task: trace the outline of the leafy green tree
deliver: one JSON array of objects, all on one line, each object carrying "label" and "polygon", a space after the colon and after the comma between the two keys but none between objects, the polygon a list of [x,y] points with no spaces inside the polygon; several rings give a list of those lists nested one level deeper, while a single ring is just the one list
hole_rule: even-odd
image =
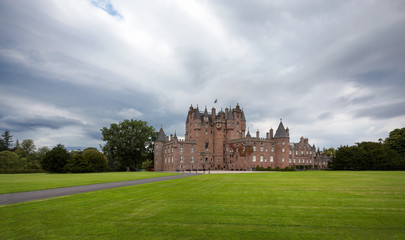
[{"label": "leafy green tree", "polygon": [[20,170],[25,168],[26,167],[26,163],[25,159],[19,157],[16,153],[5,150],[7,151],[1,151],[0,154],[0,170]]},{"label": "leafy green tree", "polygon": [[105,127],[101,129],[103,139],[106,143],[102,150],[107,154],[108,158],[113,160],[113,162],[118,161],[120,162],[121,166],[125,167],[127,171],[141,165],[142,162],[153,157],[153,143],[156,138],[157,133],[153,127],[148,125],[147,121],[135,120],[125,120],[118,124],[112,123],[109,128]]},{"label": "leafy green tree", "polygon": [[38,153],[40,158],[42,159],[45,155],[46,153],[50,151],[51,150],[47,147],[46,146],[38,148],[37,153]]},{"label": "leafy green tree", "polygon": [[67,172],[77,173],[88,172],[90,171],[88,162],[83,159],[82,154],[76,153],[71,156],[71,157],[67,162],[67,166],[66,164],[65,168]]},{"label": "leafy green tree", "polygon": [[385,140],[385,144],[389,146],[392,149],[396,151],[401,154],[405,154],[405,128],[400,128],[402,129],[396,129],[390,132],[388,137]]},{"label": "leafy green tree", "polygon": [[11,149],[13,141],[12,138],[12,136],[8,130],[5,130],[3,134],[1,135],[2,137],[0,141],[0,151],[9,150]]},{"label": "leafy green tree", "polygon": [[89,167],[89,170],[93,172],[100,172],[104,171],[108,168],[107,159],[105,155],[94,148],[89,148],[85,150],[82,155],[83,160],[88,163]]},{"label": "leafy green tree", "polygon": [[24,151],[26,155],[34,154],[36,150],[36,147],[33,140],[31,139],[26,139],[22,141],[20,145],[20,148]]},{"label": "leafy green tree", "polygon": [[51,151],[47,152],[41,161],[41,165],[44,170],[51,172],[56,172],[58,173],[65,172],[65,166],[70,158],[70,156],[68,152],[62,144],[58,144],[58,145],[54,147]]}]

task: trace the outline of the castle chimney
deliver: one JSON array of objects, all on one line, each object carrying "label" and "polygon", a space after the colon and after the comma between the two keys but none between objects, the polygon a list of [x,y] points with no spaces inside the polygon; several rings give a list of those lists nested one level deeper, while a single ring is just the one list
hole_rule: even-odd
[{"label": "castle chimney", "polygon": [[257,130],[256,134],[256,138],[259,138],[259,130]]},{"label": "castle chimney", "polygon": [[271,127],[270,132],[270,139],[273,139],[273,129]]},{"label": "castle chimney", "polygon": [[289,128],[287,126],[286,131],[286,132],[289,137]]},{"label": "castle chimney", "polygon": [[266,135],[266,139],[269,139],[269,132],[267,132]]}]

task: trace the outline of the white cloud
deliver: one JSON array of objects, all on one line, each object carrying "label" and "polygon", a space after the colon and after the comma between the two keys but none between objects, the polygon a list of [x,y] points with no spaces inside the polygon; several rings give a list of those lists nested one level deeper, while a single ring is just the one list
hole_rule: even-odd
[{"label": "white cloud", "polygon": [[127,119],[132,119],[139,118],[143,116],[143,113],[133,108],[128,108],[130,109],[122,109],[118,114],[123,117]]}]

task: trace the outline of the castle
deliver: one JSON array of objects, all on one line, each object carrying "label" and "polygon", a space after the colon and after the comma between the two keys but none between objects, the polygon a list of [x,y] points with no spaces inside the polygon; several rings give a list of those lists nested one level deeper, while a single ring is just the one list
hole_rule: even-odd
[{"label": "castle", "polygon": [[190,107],[187,115],[184,140],[177,137],[176,134],[167,136],[161,127],[155,142],[154,161],[155,171],[164,171],[215,170],[253,170],[258,166],[262,167],[283,168],[298,165],[308,165],[315,167],[317,154],[315,148],[315,144],[311,146],[308,142],[308,138],[301,137],[300,142],[296,143],[290,142],[289,129],[285,128],[281,119],[275,135],[271,127],[265,138],[261,138],[258,130],[255,136],[251,136],[249,129],[246,134],[246,120],[244,112],[237,103],[236,108],[222,110],[217,113],[214,107],[209,114],[206,107],[204,112],[200,112],[199,108]]}]

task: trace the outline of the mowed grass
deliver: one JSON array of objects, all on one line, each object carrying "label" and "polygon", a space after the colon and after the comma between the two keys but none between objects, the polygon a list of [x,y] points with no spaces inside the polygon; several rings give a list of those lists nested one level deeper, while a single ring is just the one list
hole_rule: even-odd
[{"label": "mowed grass", "polygon": [[405,172],[349,172],[309,171],[307,172],[285,172],[209,175],[204,175],[127,187],[105,190],[12,205],[0,206],[0,239],[405,239]]},{"label": "mowed grass", "polygon": [[105,172],[103,173],[92,173],[70,174],[49,174],[45,173],[23,174],[0,174],[0,194],[8,193],[29,191],[46,189],[93,184],[111,182],[141,179],[174,175],[178,173],[149,172]]}]

